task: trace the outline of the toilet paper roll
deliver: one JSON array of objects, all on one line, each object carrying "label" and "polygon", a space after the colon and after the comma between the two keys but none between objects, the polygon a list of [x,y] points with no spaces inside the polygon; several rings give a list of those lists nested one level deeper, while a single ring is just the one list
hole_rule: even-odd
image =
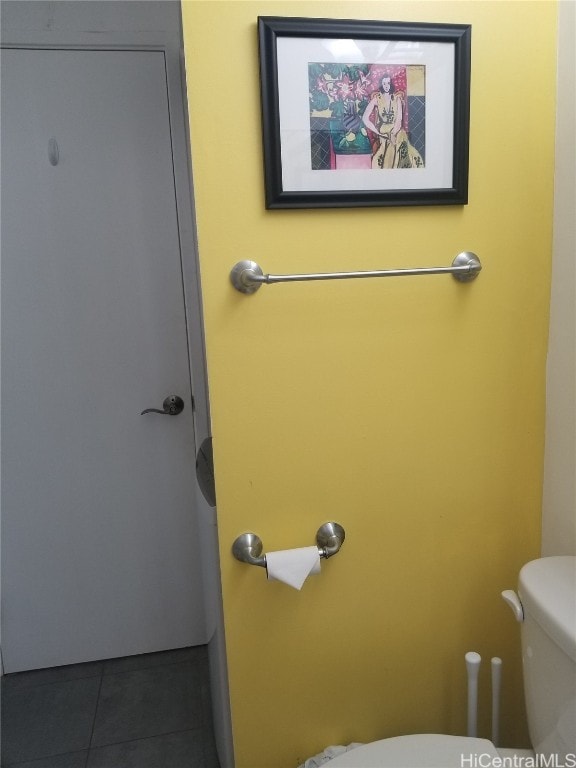
[{"label": "toilet paper roll", "polygon": [[320,573],[320,557],[318,548],[314,546],[266,553],[266,559],[268,579],[280,581],[300,591],[308,575]]}]

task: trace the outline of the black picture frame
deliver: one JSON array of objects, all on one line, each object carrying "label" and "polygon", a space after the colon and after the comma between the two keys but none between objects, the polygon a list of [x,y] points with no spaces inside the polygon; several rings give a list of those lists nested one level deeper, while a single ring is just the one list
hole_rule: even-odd
[{"label": "black picture frame", "polygon": [[[468,203],[471,48],[471,26],[462,24],[419,23],[259,16],[258,22],[265,192],[266,209],[383,206],[461,205]],[[373,101],[373,121],[367,113]],[[390,131],[384,121],[395,120]],[[374,132],[364,122],[371,121]]]}]

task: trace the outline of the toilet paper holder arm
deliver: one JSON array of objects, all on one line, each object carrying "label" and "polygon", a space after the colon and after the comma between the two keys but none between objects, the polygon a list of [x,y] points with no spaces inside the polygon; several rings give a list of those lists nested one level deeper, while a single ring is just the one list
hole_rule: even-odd
[{"label": "toilet paper holder arm", "polygon": [[[266,555],[262,554],[263,544],[259,536],[250,532],[242,534],[235,539],[232,546],[232,554],[238,560],[254,566],[266,567]],[[345,538],[345,530],[341,525],[335,522],[327,522],[320,527],[316,534],[316,544],[318,548],[320,558],[328,558],[336,554],[340,549]]]}]

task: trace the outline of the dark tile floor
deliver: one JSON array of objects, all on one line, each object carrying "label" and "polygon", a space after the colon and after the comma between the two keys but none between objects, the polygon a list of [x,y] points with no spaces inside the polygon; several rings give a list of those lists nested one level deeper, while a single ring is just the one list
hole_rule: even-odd
[{"label": "dark tile floor", "polygon": [[213,736],[209,687],[207,650],[205,646],[8,675],[2,677],[2,768],[219,768]]}]

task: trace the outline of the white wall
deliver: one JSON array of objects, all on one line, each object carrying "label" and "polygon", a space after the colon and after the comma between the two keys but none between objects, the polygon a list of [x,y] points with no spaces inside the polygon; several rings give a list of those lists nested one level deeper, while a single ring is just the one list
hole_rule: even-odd
[{"label": "white wall", "polygon": [[116,0],[112,3],[108,0],[85,0],[78,2],[35,0],[2,0],[0,8],[3,33],[13,36],[20,30],[28,35],[31,31],[62,32],[93,32],[95,36],[108,32],[117,33],[121,31],[143,32],[157,32],[161,30],[179,34],[180,30],[180,9],[178,0],[168,0],[153,2],[146,0]]},{"label": "white wall", "polygon": [[576,398],[575,353],[576,346],[575,285],[576,227],[575,223],[576,199],[576,162],[574,137],[576,133],[575,105],[576,83],[576,2],[572,0],[560,0],[559,8],[558,83],[553,274],[552,281],[550,331],[547,378],[547,418],[542,530],[542,555],[576,554],[576,425],[575,402]]}]

